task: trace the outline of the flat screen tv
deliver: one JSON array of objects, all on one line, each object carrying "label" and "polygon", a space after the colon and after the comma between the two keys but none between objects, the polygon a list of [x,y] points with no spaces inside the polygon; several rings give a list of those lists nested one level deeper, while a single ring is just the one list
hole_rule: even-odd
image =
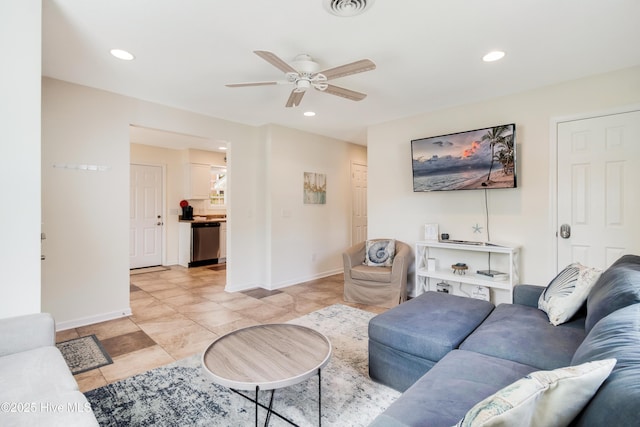
[{"label": "flat screen tv", "polygon": [[508,124],[420,139],[411,140],[413,181],[413,192],[506,188],[513,188],[517,187],[516,174],[516,124]]}]

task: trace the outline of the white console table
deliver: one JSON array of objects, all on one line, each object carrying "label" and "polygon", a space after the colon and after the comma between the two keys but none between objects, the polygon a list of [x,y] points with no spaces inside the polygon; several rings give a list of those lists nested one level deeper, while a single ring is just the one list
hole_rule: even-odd
[{"label": "white console table", "polygon": [[[519,277],[518,267],[519,259],[519,247],[467,242],[462,243],[454,241],[421,241],[416,243],[415,297],[428,290],[436,290],[436,283],[443,281],[451,285],[457,284],[457,289],[454,288],[454,294],[469,296],[473,286],[482,286],[501,291],[506,294],[503,302],[512,302],[513,286],[518,283]],[[500,271],[507,274],[500,279],[476,273],[477,270],[488,270],[488,269]],[[454,273],[451,266],[457,263],[465,263],[469,268],[464,274]],[[430,258],[435,260],[435,269],[428,269],[428,262]]]}]

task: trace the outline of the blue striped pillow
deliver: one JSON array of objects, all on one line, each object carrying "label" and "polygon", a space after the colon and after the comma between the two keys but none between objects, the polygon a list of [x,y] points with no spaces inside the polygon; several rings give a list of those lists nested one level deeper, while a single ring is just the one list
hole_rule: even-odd
[{"label": "blue striped pillow", "polygon": [[579,263],[572,263],[561,271],[549,284],[540,296],[538,303],[538,308],[544,311],[548,315],[550,322],[554,325],[558,325],[566,322],[577,312],[586,300],[590,291],[602,272],[600,269],[587,267]]}]

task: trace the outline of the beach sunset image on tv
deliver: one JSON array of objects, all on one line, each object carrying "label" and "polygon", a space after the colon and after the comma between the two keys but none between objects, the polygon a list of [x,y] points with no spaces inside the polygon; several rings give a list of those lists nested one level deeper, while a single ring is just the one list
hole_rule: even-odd
[{"label": "beach sunset image on tv", "polygon": [[481,129],[415,140],[411,141],[412,154],[413,186],[415,192],[473,189],[516,188],[515,124],[508,124]]}]

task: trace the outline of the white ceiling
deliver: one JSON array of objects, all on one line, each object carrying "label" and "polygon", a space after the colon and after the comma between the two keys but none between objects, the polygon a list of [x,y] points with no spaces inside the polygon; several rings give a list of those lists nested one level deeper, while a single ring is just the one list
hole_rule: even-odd
[{"label": "white ceiling", "polygon": [[[370,125],[456,105],[478,101],[595,74],[640,65],[640,0],[377,0],[368,12],[350,19],[331,15],[323,8],[323,0],[43,0],[43,75],[249,125],[276,124],[366,145],[366,128]],[[282,72],[251,52],[267,49],[289,63],[298,53],[308,53],[325,69],[366,58],[375,62],[378,69],[331,81],[337,85],[369,94],[365,100],[356,102],[313,90],[305,95],[299,108],[284,108],[291,86],[227,88],[226,83],[282,79]],[[494,63],[483,63],[480,58],[492,49],[506,50],[506,58]],[[127,49],[137,57],[134,61],[120,61],[108,54],[111,48]],[[301,114],[310,109],[318,114],[310,119]]]}]

